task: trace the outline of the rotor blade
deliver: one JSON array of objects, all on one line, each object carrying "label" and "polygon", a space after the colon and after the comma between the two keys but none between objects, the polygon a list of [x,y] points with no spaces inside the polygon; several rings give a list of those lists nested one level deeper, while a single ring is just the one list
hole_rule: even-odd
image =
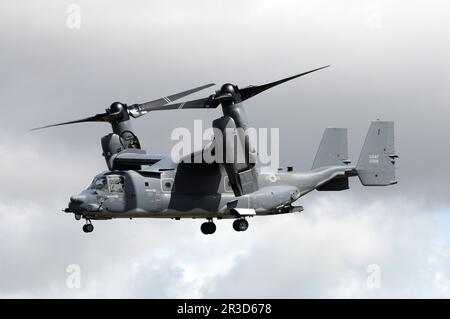
[{"label": "rotor blade", "polygon": [[109,114],[107,113],[101,113],[103,114],[98,114],[94,116],[82,119],[66,122],[54,124],[36,128],[31,129],[31,131],[32,131],[53,127],[66,125],[73,124],[87,122],[108,122],[108,118]]},{"label": "rotor blade", "polygon": [[209,84],[205,85],[192,89],[161,98],[156,100],[140,104],[136,104],[129,107],[129,111],[130,115],[136,118],[145,114],[151,111],[165,109],[173,109],[171,108],[160,108],[163,106],[173,102],[174,101],[184,97],[202,90],[215,85],[213,82]]},{"label": "rotor blade", "polygon": [[330,65],[322,67],[312,70],[293,76],[277,81],[270,83],[257,86],[249,86],[245,88],[241,89],[239,89],[239,91],[241,95],[242,101],[244,101],[256,95],[273,87],[286,82],[294,79],[325,68],[329,67]]},{"label": "rotor blade", "polygon": [[[212,103],[210,98],[208,97],[209,98],[204,98],[185,102],[177,103],[155,107],[152,107],[151,111],[164,110],[186,109],[195,109],[214,108],[218,106],[218,103]],[[146,113],[140,114],[142,115],[146,114],[148,111],[144,112]]]},{"label": "rotor blade", "polygon": [[[151,108],[151,111],[156,110],[190,109],[216,108],[221,102],[220,101],[221,96],[216,94],[215,96],[209,96],[211,97],[186,102],[182,103],[178,103],[160,106]],[[329,67],[329,65],[309,71],[287,78],[274,82],[258,86],[250,86],[239,90],[241,95],[242,101],[246,100],[266,90],[275,86],[310,73]]]}]

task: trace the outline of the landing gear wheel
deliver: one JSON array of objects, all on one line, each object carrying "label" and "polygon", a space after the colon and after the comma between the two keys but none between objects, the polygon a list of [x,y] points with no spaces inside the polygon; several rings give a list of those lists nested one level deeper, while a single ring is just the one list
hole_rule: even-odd
[{"label": "landing gear wheel", "polygon": [[212,222],[208,222],[207,225],[208,223],[208,230],[209,234],[211,234],[215,233],[216,229],[216,225]]},{"label": "landing gear wheel", "polygon": [[233,223],[233,228],[234,230],[239,232],[240,231],[245,231],[247,230],[249,225],[247,220],[243,219],[236,219]]},{"label": "landing gear wheel", "polygon": [[83,227],[83,231],[86,233],[90,233],[94,230],[94,226],[92,224],[88,223],[87,225],[86,223]]},{"label": "landing gear wheel", "polygon": [[203,234],[207,235],[215,233],[216,229],[216,225],[212,222],[206,222],[201,225],[201,230]]}]

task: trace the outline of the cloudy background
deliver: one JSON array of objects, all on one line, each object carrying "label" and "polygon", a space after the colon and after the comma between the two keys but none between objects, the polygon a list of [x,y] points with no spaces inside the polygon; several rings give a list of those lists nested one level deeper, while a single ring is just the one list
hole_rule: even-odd
[{"label": "cloudy background", "polygon": [[[229,1],[39,1],[0,1],[0,88],[1,104],[0,166],[2,170],[0,186],[0,297],[177,298],[254,298],[347,298],[450,297],[450,152],[448,147],[450,108],[450,5],[445,1],[283,1],[267,0]],[[254,127],[280,127],[281,164],[308,170],[325,126],[349,127],[350,155],[355,162],[371,119],[395,120],[399,185],[383,188],[364,188],[354,179],[348,192],[313,193],[301,199],[305,213],[252,219],[248,232],[234,233],[230,221],[220,221],[215,236],[203,236],[198,229],[202,221],[140,220],[97,221],[94,233],[87,235],[81,232],[82,223],[61,212],[71,195],[79,192],[105,165],[101,156],[100,137],[110,132],[107,124],[87,124],[30,133],[28,128],[100,113],[115,99],[132,105],[202,84],[232,82],[242,86],[266,82],[328,64],[332,67],[259,95],[247,103],[247,111]],[[170,132],[178,126],[192,128],[194,119],[204,119],[206,124],[219,115],[219,110],[154,113],[133,123],[144,147],[155,155],[171,152]],[[81,7],[81,29],[67,29],[67,6],[73,2]],[[68,266],[74,264],[81,268],[81,289],[67,288]],[[372,265],[381,270],[381,285],[378,289],[367,285]]]}]

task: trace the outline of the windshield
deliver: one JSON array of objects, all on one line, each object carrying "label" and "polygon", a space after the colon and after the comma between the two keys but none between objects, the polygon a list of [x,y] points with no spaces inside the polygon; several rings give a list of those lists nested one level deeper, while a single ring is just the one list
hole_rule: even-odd
[{"label": "windshield", "polygon": [[100,176],[102,177],[96,177],[92,183],[89,188],[92,189],[97,190],[101,190],[105,191],[107,188],[107,180],[105,176]]},{"label": "windshield", "polygon": [[99,176],[95,178],[89,187],[89,189],[96,190],[113,193],[122,193],[124,190],[124,177],[119,175],[109,175],[107,176]]}]

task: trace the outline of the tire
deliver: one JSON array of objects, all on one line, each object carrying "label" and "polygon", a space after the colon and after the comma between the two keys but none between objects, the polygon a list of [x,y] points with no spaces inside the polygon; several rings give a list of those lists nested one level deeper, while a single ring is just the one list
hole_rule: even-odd
[{"label": "tire", "polygon": [[216,230],[216,226],[213,222],[209,222],[208,225],[208,234],[214,234]]},{"label": "tire", "polygon": [[208,235],[215,233],[216,229],[216,225],[212,222],[206,222],[201,225],[201,230],[203,234]]},{"label": "tire", "polygon": [[206,235],[208,235],[209,234],[208,223],[206,222],[202,224],[201,227],[201,232]]},{"label": "tire", "polygon": [[238,226],[238,221],[240,220],[235,220],[233,223],[233,229],[238,232],[240,231],[239,227]]},{"label": "tire", "polygon": [[86,233],[90,233],[94,230],[94,226],[91,224],[85,224],[82,229],[84,229],[82,230]]},{"label": "tire", "polygon": [[249,225],[247,220],[243,219],[238,219],[233,222],[233,226],[234,230],[239,231],[246,231],[248,229]]}]

